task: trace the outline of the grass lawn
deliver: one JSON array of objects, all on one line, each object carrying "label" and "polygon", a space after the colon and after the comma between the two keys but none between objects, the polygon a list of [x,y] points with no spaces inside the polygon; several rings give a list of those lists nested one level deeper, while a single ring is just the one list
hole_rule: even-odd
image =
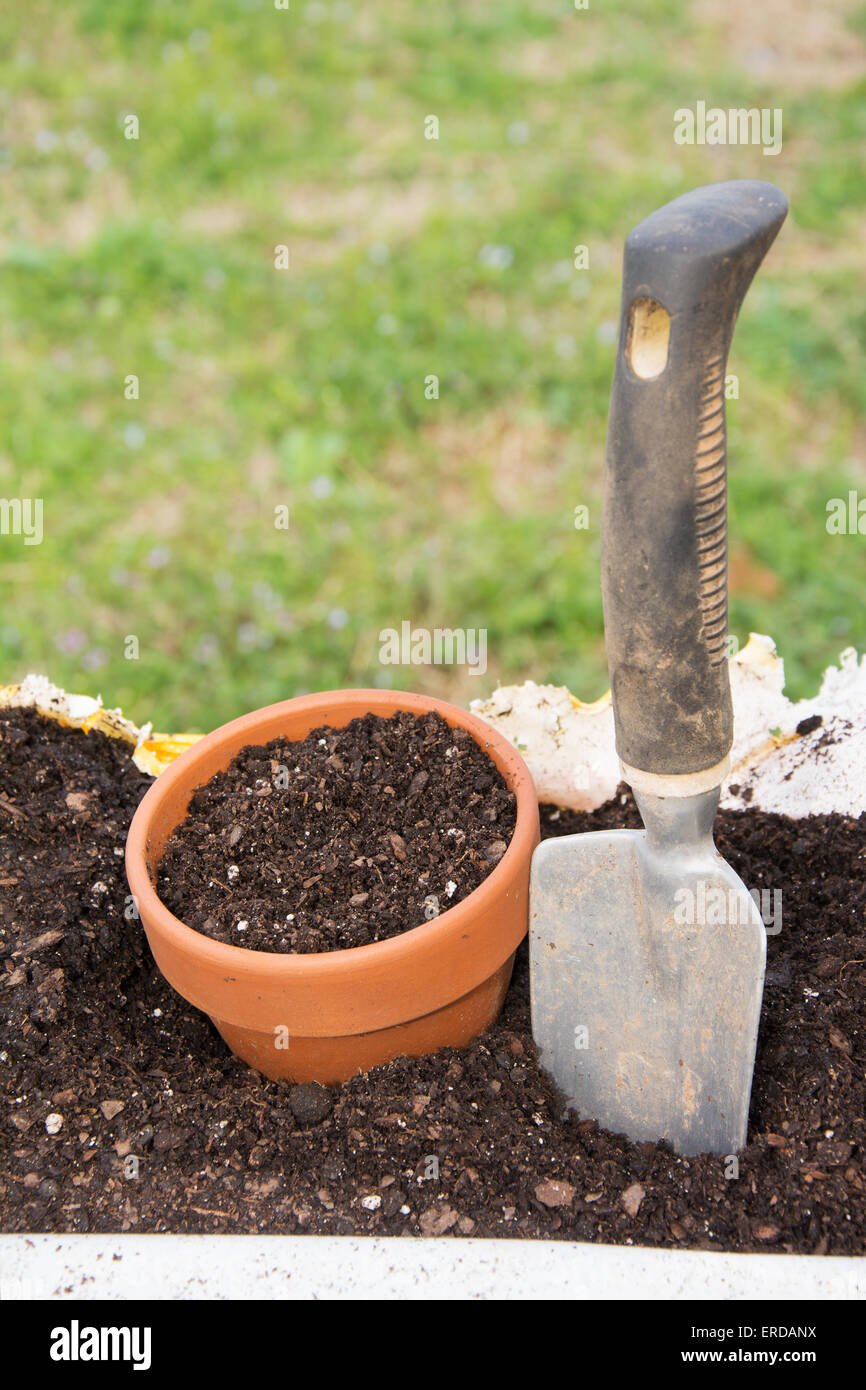
[{"label": "grass lawn", "polygon": [[[700,3],[547,0],[292,2],[278,11],[271,0],[33,0],[0,15],[0,496],[43,498],[43,543],[0,535],[0,684],[36,669],[164,728],[208,728],[258,705],[316,688],[389,683],[465,701],[504,680],[555,680],[592,699],[606,688],[599,568],[601,477],[624,235],[653,208],[700,183],[731,177],[768,177],[788,192],[792,214],[746,302],[729,362],[740,393],[728,402],[732,631],[743,643],[750,629],[772,633],[786,659],[790,692],[805,695],[844,645],[866,648],[866,535],[828,535],[827,500],[866,492],[866,260],[866,7],[830,0],[817,7]],[[378,632],[403,623],[488,630],[488,671],[482,678],[459,668],[382,666]],[[783,147],[676,145],[674,111],[697,103],[783,109]],[[588,247],[589,268],[575,269],[575,246]],[[275,267],[275,247],[288,247],[288,269]],[[589,508],[588,529],[574,528],[579,505]]]}]

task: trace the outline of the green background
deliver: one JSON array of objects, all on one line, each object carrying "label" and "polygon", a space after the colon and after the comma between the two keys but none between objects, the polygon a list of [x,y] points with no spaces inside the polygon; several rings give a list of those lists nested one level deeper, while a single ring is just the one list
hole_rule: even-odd
[{"label": "green background", "polygon": [[[648,3],[435,3],[298,3],[278,11],[271,0],[67,0],[63,5],[14,2],[0,18],[0,496],[44,498],[44,543],[0,535],[0,682],[36,669],[164,728],[207,728],[254,707],[307,690],[372,683],[403,686],[465,701],[503,680],[556,680],[589,700],[606,688],[599,572],[600,488],[623,238],[654,207],[700,183],[731,177],[768,177],[787,191],[793,212],[746,302],[727,369],[739,378],[739,399],[729,401],[731,630],[743,643],[751,628],[777,638],[793,694],[807,694],[844,645],[866,646],[866,536],[827,534],[827,501],[854,488],[866,499],[864,232],[866,225],[866,10],[860,4]],[[490,669],[479,679],[458,668],[381,666],[378,632],[407,620],[430,627],[486,628]],[[783,150],[674,144],[674,111],[697,103],[783,109]],[[574,246],[588,246],[589,270],[574,269]],[[289,247],[290,269],[274,268],[274,247]],[[140,377],[140,399],[124,399],[129,374]],[[589,507],[589,529],[574,529],[577,505]],[[425,378],[439,377],[439,400],[425,399]],[[279,506],[290,508],[288,531],[273,526]],[[424,138],[428,115],[439,119],[439,140]],[[139,118],[139,139],[124,138],[129,114]]]}]

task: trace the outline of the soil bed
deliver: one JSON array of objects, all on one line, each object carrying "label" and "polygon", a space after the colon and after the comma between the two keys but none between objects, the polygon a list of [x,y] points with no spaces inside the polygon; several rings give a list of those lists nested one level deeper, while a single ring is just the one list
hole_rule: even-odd
[{"label": "soil bed", "polygon": [[[136,771],[122,746],[16,711],[0,713],[0,941],[1,1076],[8,1104],[0,1135],[0,1227],[6,1231],[195,1231],[527,1237],[731,1250],[862,1255],[866,1246],[866,1028],[866,820],[831,816],[799,822],[750,810],[719,815],[718,846],[750,887],[783,890],[782,931],[769,939],[769,963],[748,1147],[739,1155],[739,1177],[729,1179],[719,1158],[678,1159],[657,1144],[634,1145],[564,1111],[533,1058],[524,948],[501,1020],[468,1048],[418,1060],[400,1059],[332,1090],[265,1081],[231,1056],[207,1020],[171,991],[154,966],[139,924],[123,917],[127,891],[120,854],[127,822],[150,780]],[[639,823],[625,793],[591,816],[542,811],[545,835]]]},{"label": "soil bed", "polygon": [[516,800],[495,765],[467,731],[452,728],[437,714],[418,716],[401,711],[389,719],[369,714],[338,730],[321,726],[296,743],[281,738],[242,749],[227,768],[194,794],[187,816],[170,840],[160,865],[157,888],[160,898],[181,921],[215,939],[247,948],[285,953],[312,953],[359,946],[393,937],[455,905],[477,888],[504,855],[516,821]]}]

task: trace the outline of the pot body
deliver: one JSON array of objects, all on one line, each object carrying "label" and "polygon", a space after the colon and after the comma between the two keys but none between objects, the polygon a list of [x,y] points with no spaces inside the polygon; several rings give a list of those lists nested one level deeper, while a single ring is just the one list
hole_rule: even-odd
[{"label": "pot body", "polygon": [[[335,1083],[399,1055],[421,1055],[445,1046],[462,1046],[492,1023],[501,1009],[510,978],[514,953],[527,928],[530,858],[539,836],[536,793],[528,769],[510,744],[481,719],[436,699],[401,692],[349,690],[300,697],[258,710],[217,729],[186,751],[148,790],[131,824],[126,851],[127,876],[157,965],[178,993],[208,1014],[234,1053],[268,1077]],[[505,854],[481,885],[459,905],[388,940],[345,950],[305,955],[252,951],[213,940],[180,922],[158,898],[152,884],[166,841],[183,818],[194,791],[227,766],[241,748],[280,736],[297,741],[322,724],[338,728],[367,713],[388,717],[401,709],[419,715],[434,712],[471,733],[497,766],[517,800],[517,824]]]}]

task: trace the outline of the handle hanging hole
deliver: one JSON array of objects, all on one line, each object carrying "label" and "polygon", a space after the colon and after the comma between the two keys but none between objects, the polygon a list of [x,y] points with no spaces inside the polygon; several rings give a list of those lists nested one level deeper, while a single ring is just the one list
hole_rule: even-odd
[{"label": "handle hanging hole", "polygon": [[626,349],[626,360],[633,373],[642,380],[650,380],[659,376],[667,366],[670,332],[670,315],[660,303],[650,298],[639,298],[632,302],[629,315]]}]

